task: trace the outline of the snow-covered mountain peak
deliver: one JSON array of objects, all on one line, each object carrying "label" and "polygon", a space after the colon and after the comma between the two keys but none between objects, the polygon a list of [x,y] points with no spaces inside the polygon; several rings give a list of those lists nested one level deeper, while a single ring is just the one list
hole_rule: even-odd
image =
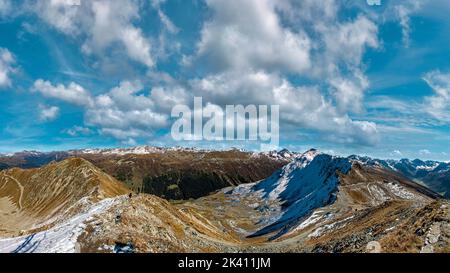
[{"label": "snow-covered mountain peak", "polygon": [[321,154],[321,152],[315,149],[310,149],[302,154],[296,158],[295,162],[300,163],[299,165],[302,166],[304,166],[314,160],[315,157]]},{"label": "snow-covered mountain peak", "polygon": [[16,156],[38,156],[43,154],[43,152],[35,151],[34,150],[30,151],[24,150],[24,151],[12,153],[7,154],[5,155],[9,157]]},{"label": "snow-covered mountain peak", "polygon": [[253,192],[260,193],[263,199],[269,202],[279,202],[282,208],[282,214],[270,224],[255,234],[255,236],[269,233],[289,225],[293,224],[316,208],[324,206],[334,201],[339,182],[338,177],[338,172],[346,174],[351,170],[351,162],[346,158],[334,157],[330,155],[324,154],[316,150],[309,150],[281,169],[268,178],[254,185],[250,190],[250,194]]}]

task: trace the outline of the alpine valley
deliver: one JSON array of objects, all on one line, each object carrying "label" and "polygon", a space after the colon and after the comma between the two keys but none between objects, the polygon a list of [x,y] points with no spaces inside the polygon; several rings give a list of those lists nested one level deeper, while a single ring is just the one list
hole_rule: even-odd
[{"label": "alpine valley", "polygon": [[124,149],[94,149],[44,153],[28,151],[0,156],[0,252],[26,253],[31,252],[282,252],[436,252],[450,252],[450,163],[418,160],[382,160],[359,156],[341,157],[326,154],[314,149],[301,153],[285,150],[269,152],[250,152],[236,149],[220,151],[179,148],[161,148],[144,146]]}]

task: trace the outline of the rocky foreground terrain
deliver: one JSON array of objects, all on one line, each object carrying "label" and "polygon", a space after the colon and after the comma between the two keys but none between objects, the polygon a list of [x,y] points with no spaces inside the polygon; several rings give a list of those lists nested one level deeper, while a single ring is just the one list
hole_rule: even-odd
[{"label": "rocky foreground terrain", "polygon": [[450,228],[450,204],[442,196],[390,169],[355,159],[336,157],[311,150],[294,157],[289,163],[266,178],[256,182],[227,187],[201,198],[183,201],[170,201],[145,193],[134,193],[122,183],[83,158],[71,158],[49,164],[40,168],[26,170],[15,168],[0,171],[0,252],[449,252]]}]

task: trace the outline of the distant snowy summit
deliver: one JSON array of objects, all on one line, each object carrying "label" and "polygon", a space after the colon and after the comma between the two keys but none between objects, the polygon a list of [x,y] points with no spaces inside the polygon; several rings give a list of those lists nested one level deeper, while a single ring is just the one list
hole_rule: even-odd
[{"label": "distant snowy summit", "polygon": [[384,160],[382,159],[376,159],[365,156],[352,155],[348,158],[353,161],[359,162],[366,165],[384,167],[395,171],[399,171],[412,174],[417,174],[420,172],[443,171],[448,171],[450,168],[450,162],[442,162],[430,160],[424,161],[417,159],[412,160],[406,159],[395,160],[389,159]]},{"label": "distant snowy summit", "polygon": [[375,159],[368,157],[364,157],[353,155],[348,158],[354,162],[358,162],[365,165],[369,166],[385,168],[402,174],[409,178],[417,179],[424,178],[430,175],[450,175],[450,162],[442,162],[430,160],[424,161],[417,159],[412,160],[406,159],[395,160],[389,159],[384,160],[382,159]]},{"label": "distant snowy summit", "polygon": [[450,162],[442,162],[429,160],[425,161],[418,159],[411,160],[407,159],[394,160],[388,159],[385,160],[381,159],[375,159],[367,157],[353,155],[348,158],[353,162],[357,162],[365,166],[369,166],[386,169],[400,174],[407,178],[420,183],[437,192],[446,198],[450,200]]},{"label": "distant snowy summit", "polygon": [[251,157],[258,157],[265,156],[273,159],[282,160],[291,160],[302,153],[292,152],[287,149],[259,152],[252,152],[244,149],[236,148],[232,148],[220,150],[208,149],[195,148],[183,147],[166,147],[144,146],[136,146],[138,147],[122,148],[92,149],[72,150],[67,153],[74,155],[87,154],[110,155],[135,155],[156,154],[161,154],[169,152],[196,152],[200,153],[221,152],[234,152],[251,153]]},{"label": "distant snowy summit", "polygon": [[244,149],[234,148],[225,149],[221,150],[207,149],[196,148],[178,147],[166,147],[144,146],[136,146],[138,147],[122,148],[96,149],[92,149],[72,150],[68,152],[75,155],[78,154],[92,154],[115,155],[123,155],[134,154],[138,155],[147,154],[161,153],[172,152],[199,152],[203,153],[210,152],[235,152],[252,153],[252,156],[258,157],[259,156],[266,156],[274,158],[283,159],[288,159],[293,158],[301,153],[292,152],[287,149],[259,152],[252,152]]},{"label": "distant snowy summit", "polygon": [[[208,149],[185,147],[167,147],[145,146],[135,146],[137,147],[123,148],[116,148],[94,149],[69,150],[68,153],[73,154],[92,154],[115,155],[119,155],[138,154],[136,155],[147,154],[161,153],[172,152],[213,152],[231,152],[235,151],[240,152],[250,153],[250,151],[244,149],[234,148],[225,149],[221,150]],[[261,155],[265,155],[273,157],[285,158],[289,158],[293,157],[296,153],[291,152],[287,149],[283,149],[279,151],[255,152],[251,152],[256,156]]]},{"label": "distant snowy summit", "polygon": [[167,151],[193,151],[196,149],[173,147],[175,148],[167,148],[151,146],[136,146],[138,147],[122,148],[114,148],[96,149],[92,149],[72,150],[68,152],[75,155],[78,154],[92,154],[113,155],[120,155],[135,154],[140,155],[144,154],[163,153]]}]

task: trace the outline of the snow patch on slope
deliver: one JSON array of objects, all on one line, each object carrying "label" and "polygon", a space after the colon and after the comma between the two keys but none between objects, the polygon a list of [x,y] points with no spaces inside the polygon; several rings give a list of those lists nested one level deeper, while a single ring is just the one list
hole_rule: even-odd
[{"label": "snow patch on slope", "polygon": [[307,236],[310,238],[314,238],[319,237],[328,232],[332,230],[336,230],[345,227],[346,223],[350,220],[354,218],[354,215],[351,216],[339,221],[319,227],[310,234]]},{"label": "snow patch on slope", "polygon": [[397,184],[393,183],[388,183],[387,185],[391,192],[398,197],[403,199],[410,200],[411,200],[417,197],[415,195],[403,187]]},{"label": "snow patch on slope", "polygon": [[[83,233],[86,226],[83,224],[94,216],[103,212],[119,201],[121,197],[117,198],[113,198],[105,199],[94,204],[75,216],[47,230],[30,235],[12,238],[0,238],[0,253],[70,253],[77,252],[77,238]],[[86,202],[83,198],[80,202]]]},{"label": "snow patch on slope", "polygon": [[269,194],[265,197],[267,197],[271,200],[282,200],[280,197],[281,194],[286,191],[289,183],[292,179],[293,175],[292,175],[296,170],[303,169],[314,160],[315,157],[320,154],[317,150],[311,150],[304,153],[301,157],[284,167],[278,177],[273,175],[264,181],[254,187],[258,189]]},{"label": "snow patch on slope", "polygon": [[434,170],[440,165],[440,162],[435,162],[430,165],[420,165],[416,167],[416,169],[421,170],[433,171]]}]

